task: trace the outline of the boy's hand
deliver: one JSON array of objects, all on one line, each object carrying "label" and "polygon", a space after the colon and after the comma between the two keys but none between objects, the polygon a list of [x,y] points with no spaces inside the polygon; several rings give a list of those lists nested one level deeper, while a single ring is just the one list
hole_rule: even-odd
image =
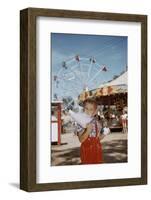
[{"label": "boy's hand", "polygon": [[87,124],[86,128],[88,133],[91,133],[92,132],[92,128],[93,128],[91,123],[90,123],[88,124]]}]

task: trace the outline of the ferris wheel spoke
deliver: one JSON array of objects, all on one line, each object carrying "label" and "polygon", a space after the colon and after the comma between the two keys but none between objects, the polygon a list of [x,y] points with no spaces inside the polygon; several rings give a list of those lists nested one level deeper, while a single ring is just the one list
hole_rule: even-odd
[{"label": "ferris wheel spoke", "polygon": [[62,67],[58,72],[57,75],[57,77],[61,78],[60,77],[60,73],[62,73],[63,69]]},{"label": "ferris wheel spoke", "polygon": [[87,82],[88,82],[90,74],[92,67],[93,63],[91,61],[91,63],[88,70],[88,75],[86,81]]},{"label": "ferris wheel spoke", "polygon": [[80,87],[79,82],[76,82],[78,81],[74,79],[74,82],[72,79],[69,83],[69,79],[68,81],[65,79],[63,79],[67,86],[71,85],[73,83],[74,84],[74,88]]},{"label": "ferris wheel spoke", "polygon": [[93,79],[89,79],[91,80],[87,83],[90,84],[94,79],[95,81],[95,78],[99,75],[101,71],[100,70],[91,78]]},{"label": "ferris wheel spoke", "polygon": [[83,57],[82,56],[81,61],[89,61],[89,58]]},{"label": "ferris wheel spoke", "polygon": [[[93,77],[89,82],[89,83],[93,81],[97,78],[98,78],[99,72],[100,73],[102,73],[103,72],[100,68],[100,71],[99,69],[97,73],[96,71],[96,73]],[[99,84],[99,81],[101,85],[102,79],[102,77],[101,80],[100,80],[100,77],[101,77],[103,76],[100,76],[99,78],[97,81]],[[103,80],[104,80],[105,73],[104,73]],[[97,83],[95,81],[95,83],[96,85]],[[109,75],[109,70],[108,73]],[[93,84],[94,84],[94,83],[93,83]]]},{"label": "ferris wheel spoke", "polygon": [[100,63],[99,65],[96,61],[95,66],[96,67],[97,65],[100,69]]},{"label": "ferris wheel spoke", "polygon": [[65,60],[66,63],[69,63],[74,61],[75,59],[74,58],[74,54],[73,56]]},{"label": "ferris wheel spoke", "polygon": [[70,68],[71,70],[75,70],[73,69],[77,68],[77,64],[76,64],[71,67]]},{"label": "ferris wheel spoke", "polygon": [[69,108],[69,107],[73,102],[74,104],[74,100],[72,99],[68,104],[67,102],[67,107],[66,105],[65,109]]},{"label": "ferris wheel spoke", "polygon": [[79,93],[75,90],[72,89],[74,88],[68,89],[70,88],[64,88],[62,85],[60,88],[68,92],[70,91],[79,95]]},{"label": "ferris wheel spoke", "polygon": [[75,82],[76,85],[80,85],[78,84],[81,83],[81,79],[80,78],[76,73],[76,71],[70,70],[74,75],[76,79]]},{"label": "ferris wheel spoke", "polygon": [[80,90],[81,92],[81,87],[82,86],[78,87],[74,84],[74,86],[71,82],[70,86],[77,91],[78,94]]},{"label": "ferris wheel spoke", "polygon": [[86,87],[91,73],[92,67],[94,65],[91,61],[91,63],[87,63],[82,66],[86,67],[86,71],[85,69],[84,72],[86,75],[84,77],[84,82]]},{"label": "ferris wheel spoke", "polygon": [[94,64],[96,65],[93,65],[97,71],[97,72],[101,72],[103,67],[104,66],[97,63]]},{"label": "ferris wheel spoke", "polygon": [[94,82],[92,82],[90,90],[91,89],[92,90],[94,88],[99,88],[99,87],[101,83],[101,82],[102,81],[98,80]]},{"label": "ferris wheel spoke", "polygon": [[84,85],[83,77],[82,72],[82,68],[80,63],[79,62],[80,72],[80,77],[81,81],[83,84]]},{"label": "ferris wheel spoke", "polygon": [[70,71],[74,73],[74,74],[77,78],[79,81],[83,83],[82,72],[80,63],[79,62],[79,66],[78,66],[80,70],[79,76],[74,72],[76,71],[73,71],[70,67]]},{"label": "ferris wheel spoke", "polygon": [[[76,90],[78,94],[80,93],[81,89],[79,89],[75,83],[70,83],[70,87],[74,90]],[[69,83],[66,84],[69,86]],[[74,84],[74,85],[73,86],[73,84]]]},{"label": "ferris wheel spoke", "polygon": [[77,96],[77,94],[72,92],[73,91],[65,91],[65,89],[61,95],[62,97],[67,96],[71,96],[73,98],[75,96]]}]

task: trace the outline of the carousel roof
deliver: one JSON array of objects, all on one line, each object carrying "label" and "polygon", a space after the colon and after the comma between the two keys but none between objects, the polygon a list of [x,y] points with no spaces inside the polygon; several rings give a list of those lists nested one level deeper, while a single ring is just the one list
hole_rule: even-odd
[{"label": "carousel roof", "polygon": [[79,97],[79,100],[82,101],[86,100],[87,98],[108,96],[116,94],[125,93],[127,93],[127,72],[128,71],[124,72],[119,76],[113,80],[112,80],[100,85],[99,87],[93,90],[83,92]]},{"label": "carousel roof", "polygon": [[115,79],[107,82],[105,83],[100,85],[99,88],[101,88],[105,86],[121,85],[127,85],[127,81],[128,75],[127,71],[125,72],[124,72],[119,76]]}]

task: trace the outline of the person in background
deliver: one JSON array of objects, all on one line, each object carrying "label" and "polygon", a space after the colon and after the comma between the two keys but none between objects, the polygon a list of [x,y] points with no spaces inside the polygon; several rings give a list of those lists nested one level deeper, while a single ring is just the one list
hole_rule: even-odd
[{"label": "person in background", "polygon": [[109,127],[108,126],[107,121],[105,121],[104,120],[103,125],[101,132],[103,135],[107,135],[111,132]]},{"label": "person in background", "polygon": [[127,111],[123,109],[123,114],[121,116],[122,125],[123,129],[123,133],[127,133],[127,124],[128,118]]}]

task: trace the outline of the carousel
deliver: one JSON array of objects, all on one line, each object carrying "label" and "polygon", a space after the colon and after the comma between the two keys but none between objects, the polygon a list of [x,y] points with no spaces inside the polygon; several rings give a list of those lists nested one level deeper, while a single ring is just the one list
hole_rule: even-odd
[{"label": "carousel", "polygon": [[118,110],[122,110],[123,108],[127,106],[127,85],[117,85],[115,86],[107,86],[100,88],[98,88],[92,91],[84,91],[81,95],[80,93],[79,100],[79,104],[83,105],[82,104],[86,99],[91,98],[95,98],[98,104],[99,105],[103,105],[108,106],[115,105]]},{"label": "carousel", "polygon": [[101,85],[100,87],[92,90],[83,91],[78,97],[79,103],[79,104],[83,105],[82,104],[86,99],[91,98],[95,98],[98,104],[98,105],[111,106],[116,106],[116,109],[119,110],[123,110],[124,107],[127,107],[127,71],[120,76],[113,80]]},{"label": "carousel", "polygon": [[[127,86],[127,71],[126,71],[115,79],[104,84],[100,85],[100,87],[96,88],[97,89],[84,91],[79,95],[78,99],[79,101],[79,105],[82,105],[85,100],[89,98],[91,98],[95,99],[98,105],[100,105],[101,108],[99,112],[100,112],[102,117],[103,115],[105,119],[108,120],[109,124],[110,124],[110,128],[121,128],[120,120],[119,120],[121,115],[122,115],[123,110],[127,110],[127,97],[128,93]],[[113,120],[115,125],[114,127],[113,122]],[[114,119],[116,118],[117,120]],[[117,122],[118,120],[118,124]]]}]

